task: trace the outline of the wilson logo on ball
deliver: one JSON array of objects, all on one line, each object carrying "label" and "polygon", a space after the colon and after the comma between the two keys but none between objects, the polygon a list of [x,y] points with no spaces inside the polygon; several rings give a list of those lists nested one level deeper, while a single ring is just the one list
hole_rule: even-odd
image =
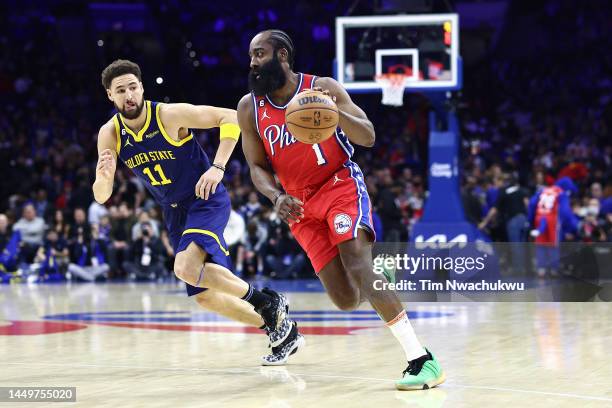
[{"label": "wilson logo on ball", "polygon": [[339,121],[339,115],[337,106],[330,96],[318,91],[306,90],[301,92],[290,101],[285,111],[285,119],[287,127],[292,136],[302,143],[314,144],[323,142],[334,134]]},{"label": "wilson logo on ball", "polygon": [[301,106],[312,103],[320,103],[331,106],[329,98],[322,98],[318,96],[314,95],[313,96],[309,96],[303,97],[298,100],[298,104]]}]

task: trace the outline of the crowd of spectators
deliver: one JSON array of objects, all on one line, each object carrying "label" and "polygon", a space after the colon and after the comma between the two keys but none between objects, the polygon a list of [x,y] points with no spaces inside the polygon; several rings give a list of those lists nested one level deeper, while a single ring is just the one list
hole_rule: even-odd
[{"label": "crowd of spectators", "polygon": [[[612,81],[607,73],[612,69],[611,55],[598,51],[610,46],[611,40],[604,34],[609,11],[600,8],[596,1],[578,7],[572,2],[550,2],[543,7],[531,9],[528,16],[520,14],[522,10],[509,10],[519,34],[512,36],[512,27],[508,27],[505,34],[510,39],[521,36],[540,40],[518,47],[508,39],[510,50],[500,49],[489,67],[474,69],[465,80],[473,85],[465,89],[464,98],[465,108],[461,110],[463,144],[464,196],[469,219],[478,224],[495,204],[499,191],[514,184],[520,186],[527,198],[564,177],[569,177],[576,186],[570,197],[572,210],[577,221],[581,221],[577,230],[563,238],[572,241],[600,242],[612,240],[612,144],[609,139],[612,126]],[[511,240],[503,226],[516,214],[502,215],[487,228],[496,241]],[[527,26],[521,22],[527,17],[538,24]],[[553,31],[560,34],[543,41]],[[528,219],[529,228],[534,228],[533,221]],[[527,216],[527,206],[520,210]]]},{"label": "crowd of spectators", "polygon": [[[86,5],[28,2],[18,9],[2,6],[0,41],[0,151],[0,274],[6,282],[14,277],[13,271],[43,279],[162,279],[171,275],[173,253],[157,206],[125,166],[118,165],[114,195],[105,206],[94,202],[91,190],[97,156],[97,130],[113,113],[98,80],[103,67],[117,57],[128,57],[142,64],[146,98],[173,102],[184,101],[232,107],[246,90],[248,41],[255,32],[273,26],[287,29],[297,42],[296,69],[330,76],[333,57],[333,17],[347,12],[335,2],[318,6],[305,1],[279,7],[248,6],[240,20],[207,17],[193,25],[197,16],[223,16],[223,6],[190,1],[191,14],[176,2],[168,1],[146,10],[146,30],[131,29],[128,22],[106,28]],[[566,175],[578,186],[570,201],[580,227],[564,239],[586,241],[612,241],[612,192],[610,131],[612,124],[611,81],[612,57],[607,51],[611,40],[604,35],[610,14],[594,5],[547,1],[538,7],[510,6],[506,19],[516,21],[526,16],[539,22],[531,35],[541,40],[520,54],[508,50],[524,25],[505,24],[499,43],[493,45],[485,60],[464,68],[464,88],[456,107],[462,129],[462,195],[467,218],[499,241],[510,240],[506,223],[517,214],[502,214],[481,222],[498,203],[497,198],[508,184],[518,183],[527,198]],[[378,133],[375,149],[357,149],[355,159],[362,168],[374,206],[375,230],[380,241],[405,241],[423,211],[427,188],[428,99],[422,95],[408,95],[402,108],[382,107],[378,95],[355,95],[354,100],[367,112]],[[240,147],[228,165],[225,181],[231,194],[233,209],[226,237],[238,274],[287,278],[313,276],[307,258],[270,206],[254,189]],[[209,154],[214,153],[218,133],[214,130],[195,133]],[[530,220],[526,217],[518,239],[527,240]],[[300,15],[301,33],[285,24]],[[82,35],[66,37],[83,25]],[[556,37],[556,32],[570,37],[565,41]],[[163,85],[154,79],[163,74]]]}]

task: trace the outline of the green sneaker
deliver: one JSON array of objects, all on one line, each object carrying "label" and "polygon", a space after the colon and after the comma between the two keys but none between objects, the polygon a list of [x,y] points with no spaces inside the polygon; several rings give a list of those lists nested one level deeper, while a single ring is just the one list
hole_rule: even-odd
[{"label": "green sneaker", "polygon": [[399,390],[424,390],[435,387],[445,381],[445,375],[437,359],[426,349],[427,354],[426,355],[414,360],[410,361],[407,368],[403,373],[403,378],[396,382],[396,388]]}]

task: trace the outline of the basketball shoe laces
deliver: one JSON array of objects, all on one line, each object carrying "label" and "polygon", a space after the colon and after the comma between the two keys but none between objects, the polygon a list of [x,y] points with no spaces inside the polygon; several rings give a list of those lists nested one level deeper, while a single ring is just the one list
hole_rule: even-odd
[{"label": "basketball shoe laces", "polygon": [[419,374],[422,369],[424,364],[428,361],[432,359],[430,354],[428,351],[427,354],[416,359],[408,362],[408,367],[403,371],[402,375],[405,375],[407,372],[409,375],[413,375],[415,376]]}]

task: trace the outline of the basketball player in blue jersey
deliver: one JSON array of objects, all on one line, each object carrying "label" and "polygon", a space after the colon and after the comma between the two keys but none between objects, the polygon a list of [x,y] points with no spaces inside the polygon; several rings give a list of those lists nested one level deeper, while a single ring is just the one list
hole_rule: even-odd
[{"label": "basketball player in blue jersey", "polygon": [[[174,274],[187,284],[187,294],[194,297],[201,306],[234,320],[265,329],[270,338],[273,353],[263,358],[263,365],[281,365],[305,342],[298,332],[296,323],[286,318],[288,307],[285,297],[267,289],[259,291],[230,272],[231,263],[223,235],[231,209],[229,196],[222,182],[225,166],[239,138],[236,111],[212,106],[196,106],[183,103],[165,104],[144,100],[140,67],[129,60],[116,60],[102,71],[102,84],[118,113],[100,128],[98,139],[98,160],[93,190],[96,201],[102,204],[112,195],[117,158],[121,160],[138,176],[159,205],[163,208],[164,219],[175,253]],[[221,140],[212,165],[207,156],[189,129],[219,127]]]}]

